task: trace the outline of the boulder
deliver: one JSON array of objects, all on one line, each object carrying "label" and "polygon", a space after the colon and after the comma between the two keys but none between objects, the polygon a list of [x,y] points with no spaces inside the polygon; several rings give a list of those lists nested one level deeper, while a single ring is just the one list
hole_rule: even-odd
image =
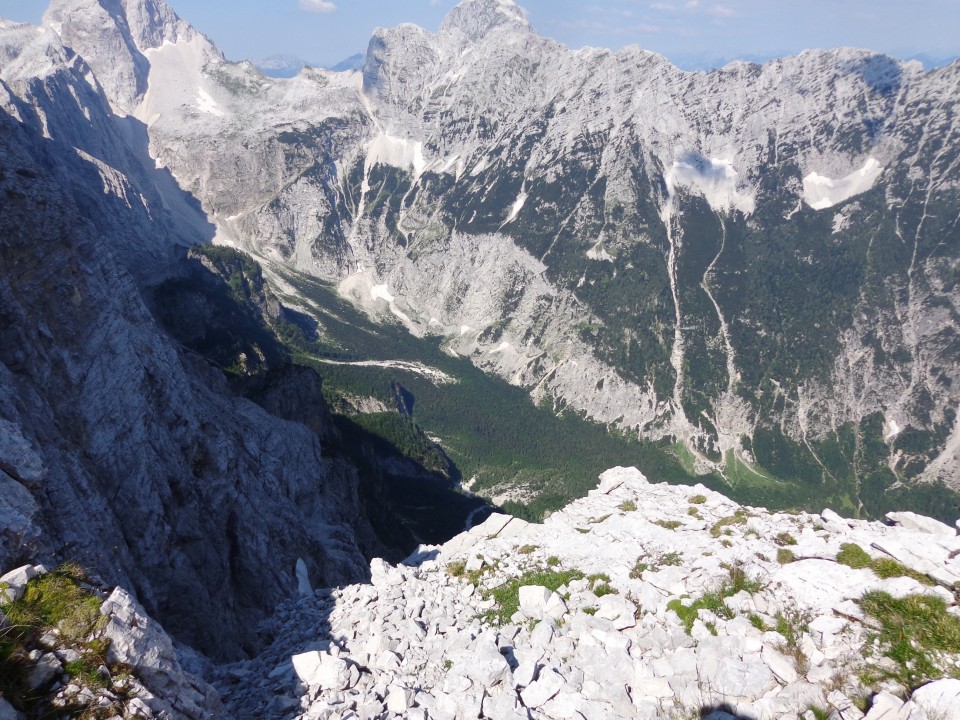
[{"label": "boulder", "polygon": [[637,607],[623,596],[612,594],[602,596],[598,603],[598,608],[596,616],[611,621],[617,629],[625,629],[636,625],[635,615]]},{"label": "boulder", "polygon": [[916,531],[948,538],[956,537],[957,530],[937,520],[911,512],[888,512],[885,517],[889,521],[897,526]]},{"label": "boulder", "polygon": [[545,613],[547,604],[551,597],[552,591],[548,588],[537,585],[528,585],[519,587],[519,604],[520,612],[530,619],[539,619],[543,617]]},{"label": "boulder", "polygon": [[559,621],[567,612],[567,606],[560,595],[556,592],[552,592],[544,608],[544,613],[549,617]]},{"label": "boulder", "polygon": [[541,673],[539,679],[524,689],[520,694],[524,704],[528,708],[538,708],[554,697],[565,684],[563,677],[553,668]]},{"label": "boulder", "polygon": [[879,692],[873,697],[871,706],[865,716],[865,720],[898,720],[900,709],[904,706],[904,701],[887,692]]},{"label": "boulder", "polygon": [[960,680],[954,679],[942,679],[930,683],[919,688],[913,693],[910,699],[899,711],[899,718],[914,718],[916,708],[921,709],[930,720],[960,720]]},{"label": "boulder", "polygon": [[711,689],[722,696],[737,698],[753,699],[761,697],[776,686],[777,682],[774,675],[765,663],[749,662],[728,656],[720,659],[717,669],[705,680]]},{"label": "boulder", "polygon": [[295,565],[295,571],[298,587],[298,594],[302,597],[308,597],[312,596],[314,591],[309,579],[309,572],[304,560],[302,558],[298,558]]},{"label": "boulder", "polygon": [[39,575],[36,570],[32,565],[25,565],[9,572],[0,577],[0,604],[13,602],[21,598],[28,582]]},{"label": "boulder", "polygon": [[403,715],[414,705],[416,692],[409,688],[397,686],[392,686],[387,694],[386,703],[387,708],[390,712]]},{"label": "boulder", "polygon": [[358,679],[351,671],[356,669],[341,658],[317,651],[312,651],[293,656],[292,661],[294,669],[301,681],[309,687],[325,690],[341,691],[348,689],[354,685]]},{"label": "boulder", "polygon": [[510,678],[511,672],[510,667],[493,638],[489,633],[480,636],[472,649],[470,660],[465,669],[466,675],[478,686],[484,688],[490,688]]},{"label": "boulder", "polygon": [[761,655],[768,668],[770,669],[779,681],[785,684],[789,684],[794,682],[799,678],[793,661],[789,658],[768,645],[763,645]]},{"label": "boulder", "polygon": [[7,701],[2,697],[0,697],[0,720],[24,720],[25,716],[20,713]]}]

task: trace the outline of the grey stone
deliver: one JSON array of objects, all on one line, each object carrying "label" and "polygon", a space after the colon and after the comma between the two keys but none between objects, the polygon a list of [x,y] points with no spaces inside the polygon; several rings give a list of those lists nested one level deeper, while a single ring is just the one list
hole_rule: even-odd
[{"label": "grey stone", "polygon": [[519,609],[527,618],[536,619],[541,619],[544,615],[546,606],[551,597],[551,592],[548,588],[537,585],[527,585],[519,587]]},{"label": "grey stone", "polygon": [[885,517],[895,525],[920,532],[946,538],[953,538],[957,536],[957,530],[937,520],[911,512],[905,511],[903,512],[888,512]]},{"label": "grey stone", "polygon": [[25,720],[25,716],[19,712],[6,700],[2,697],[0,697],[0,720]]},{"label": "grey stone", "polygon": [[0,577],[0,604],[5,604],[19,600],[22,596],[28,582],[33,578],[37,577],[38,573],[32,565],[25,565],[8,572]]},{"label": "grey stone", "polygon": [[898,720],[899,711],[904,706],[904,701],[897,697],[887,692],[880,692],[872,697],[871,705],[866,714],[865,720]]},{"label": "grey stone", "polygon": [[27,677],[27,683],[30,688],[34,690],[43,689],[52,683],[62,673],[63,668],[60,662],[54,654],[50,653],[41,656],[29,673]]},{"label": "grey stone", "polygon": [[520,694],[525,706],[529,708],[538,708],[556,695],[564,685],[565,681],[555,669],[551,668],[540,673],[539,679],[529,685]]},{"label": "grey stone", "polygon": [[901,717],[911,717],[910,713],[913,707],[922,709],[930,719],[943,720],[960,720],[960,680],[950,678],[937,680],[915,690],[910,699],[900,710]]},{"label": "grey stone", "polygon": [[389,712],[400,714],[406,714],[410,708],[414,705],[416,692],[408,687],[392,686],[389,691],[386,698],[386,706]]}]

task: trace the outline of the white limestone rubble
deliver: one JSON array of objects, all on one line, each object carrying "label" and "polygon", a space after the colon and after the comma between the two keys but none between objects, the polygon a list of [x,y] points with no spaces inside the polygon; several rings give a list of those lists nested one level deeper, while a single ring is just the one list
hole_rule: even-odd
[{"label": "white limestone rubble", "polygon": [[[804,717],[813,706],[836,720],[864,717],[863,702],[871,694],[858,677],[869,662],[887,663],[872,639],[878,625],[858,605],[865,592],[881,589],[896,597],[920,593],[940,598],[956,613],[955,595],[942,585],[927,585],[909,577],[878,578],[871,569],[853,569],[835,560],[843,544],[857,544],[875,559],[890,557],[885,548],[909,549],[898,556],[920,563],[920,572],[952,579],[960,570],[960,537],[947,535],[918,516],[891,516],[896,525],[845,519],[828,510],[821,515],[776,513],[740,506],[708,488],[651,484],[634,468],[616,468],[603,474],[598,488],[539,525],[498,514],[440,547],[422,547],[397,568],[377,559],[371,564],[372,584],[324,590],[283,607],[268,629],[275,640],[259,659],[219,671],[217,684],[229,709],[239,717],[288,703],[297,719],[360,718],[658,718],[730,715],[767,720]],[[910,699],[908,689],[887,680],[865,712],[869,720],[951,717],[960,681],[942,679],[919,688]],[[671,601],[687,606],[731,580],[731,571],[747,582],[723,600],[730,611],[698,609],[688,634]],[[510,608],[492,590],[512,581],[516,592]],[[328,662],[340,668],[335,679],[319,679],[315,670]],[[553,585],[546,588],[545,575],[569,571]],[[781,564],[777,551],[790,548],[794,561]]]}]

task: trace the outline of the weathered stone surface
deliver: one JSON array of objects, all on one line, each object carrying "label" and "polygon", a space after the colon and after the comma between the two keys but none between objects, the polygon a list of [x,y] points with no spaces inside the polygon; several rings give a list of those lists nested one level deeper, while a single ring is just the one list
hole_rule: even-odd
[{"label": "weathered stone surface", "polygon": [[785,684],[789,684],[795,682],[798,678],[798,674],[792,660],[768,645],[764,645],[762,649],[761,655],[768,668],[770,669],[779,681]]},{"label": "weathered stone surface", "polygon": [[154,713],[177,713],[192,718],[200,718],[221,708],[219,694],[210,686],[184,669],[170,639],[156,620],[150,617],[125,589],[117,587],[100,608],[100,612],[108,620],[102,635],[110,641],[107,658],[109,663],[121,663],[130,666],[147,689],[152,693],[152,697],[144,700]]},{"label": "weathered stone surface", "polygon": [[960,720],[960,680],[950,678],[935,681],[916,689],[910,699],[899,711],[899,717],[908,720],[914,720],[917,709],[922,710],[928,720]]},{"label": "weathered stone surface", "polygon": [[8,572],[0,577],[0,604],[8,603],[17,600],[22,596],[28,582],[32,579],[36,577],[38,573],[32,565],[25,565]]},{"label": "weathered stone surface", "polygon": [[565,683],[561,675],[551,668],[541,672],[539,678],[519,693],[525,706],[529,708],[539,708],[558,693]]},{"label": "weathered stone surface", "polygon": [[0,697],[0,720],[24,720],[25,716],[17,711],[11,704],[2,697]]},{"label": "weathered stone surface", "polygon": [[527,617],[533,619],[538,619],[542,618],[545,612],[546,606],[551,596],[551,592],[548,588],[537,585],[528,585],[519,587],[519,603],[520,611]]},{"label": "weathered stone surface", "polygon": [[63,666],[57,657],[52,653],[48,653],[41,656],[30,671],[27,680],[28,686],[33,690],[40,690],[44,689],[60,676],[63,671]]},{"label": "weathered stone surface", "polygon": [[872,699],[871,705],[865,717],[865,720],[898,720],[900,709],[904,706],[904,701],[897,697],[887,692],[878,692]]},{"label": "weathered stone surface", "polygon": [[916,514],[916,513],[903,511],[905,512],[888,512],[885,517],[895,525],[920,532],[946,538],[955,538],[958,530],[931,518]]},{"label": "weathered stone surface", "polygon": [[416,692],[410,688],[394,686],[390,688],[389,692],[386,699],[386,704],[388,711],[402,715],[407,714],[414,704]]}]

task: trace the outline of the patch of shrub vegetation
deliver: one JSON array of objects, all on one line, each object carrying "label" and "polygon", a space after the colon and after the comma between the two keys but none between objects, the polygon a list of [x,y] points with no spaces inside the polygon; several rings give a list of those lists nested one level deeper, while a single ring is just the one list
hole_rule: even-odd
[{"label": "patch of shrub vegetation", "polygon": [[[0,695],[30,717],[45,715],[44,689],[32,690],[26,680],[34,665],[29,652],[41,646],[40,637],[55,630],[60,645],[77,652],[80,657],[66,664],[65,669],[69,676],[94,690],[108,686],[109,679],[100,674],[99,667],[106,664],[106,656],[109,645],[105,639],[90,638],[101,630],[107,619],[100,614],[101,599],[82,586],[90,581],[80,566],[65,564],[53,571],[35,578],[28,583],[21,598],[0,607],[7,620],[7,626],[0,631]],[[69,714],[81,715],[88,708],[65,708]]]},{"label": "patch of shrub vegetation", "polygon": [[859,545],[850,543],[842,544],[840,550],[836,557],[837,562],[848,566],[855,569],[860,569],[870,567],[873,559]]},{"label": "patch of shrub vegetation", "polygon": [[751,593],[759,592],[763,587],[762,583],[749,578],[742,566],[738,565],[725,566],[728,572],[727,577],[716,590],[706,593],[689,605],[685,605],[679,600],[673,600],[669,602],[667,607],[678,615],[684,626],[685,630],[689,635],[698,616],[698,611],[704,609],[713,612],[717,617],[728,620],[734,618],[736,613],[723,601],[742,591]]},{"label": "patch of shrub vegetation", "polygon": [[777,562],[782,565],[788,564],[794,562],[796,558],[795,554],[790,550],[786,548],[779,548],[777,552]]},{"label": "patch of shrub vegetation", "polygon": [[658,520],[653,523],[668,530],[674,530],[682,526],[682,522],[674,520]]},{"label": "patch of shrub vegetation", "polygon": [[737,525],[742,525],[746,523],[749,516],[746,510],[740,508],[732,515],[723,518],[716,522],[710,529],[711,537],[718,538],[723,534],[729,534],[729,527]]},{"label": "patch of shrub vegetation", "polygon": [[884,579],[903,576],[912,578],[925,585],[932,586],[936,584],[931,578],[891,558],[883,558],[873,559],[857,544],[843,544],[840,551],[836,557],[837,562],[856,569],[870,568],[878,577]]},{"label": "patch of shrub vegetation", "polygon": [[782,547],[785,546],[793,546],[797,544],[796,540],[790,533],[786,532],[780,532],[774,539],[774,543]]},{"label": "patch of shrub vegetation", "polygon": [[511,617],[519,610],[519,588],[528,585],[539,585],[554,591],[574,580],[584,578],[584,574],[578,570],[574,569],[558,570],[543,568],[526,572],[520,577],[514,578],[495,588],[483,591],[484,597],[493,599],[495,603],[493,608],[485,613],[483,617],[486,621],[496,625],[503,625],[509,622]]},{"label": "patch of shrub vegetation", "polygon": [[634,500],[629,500],[618,505],[618,509],[624,512],[632,512],[637,510],[637,506]]}]

